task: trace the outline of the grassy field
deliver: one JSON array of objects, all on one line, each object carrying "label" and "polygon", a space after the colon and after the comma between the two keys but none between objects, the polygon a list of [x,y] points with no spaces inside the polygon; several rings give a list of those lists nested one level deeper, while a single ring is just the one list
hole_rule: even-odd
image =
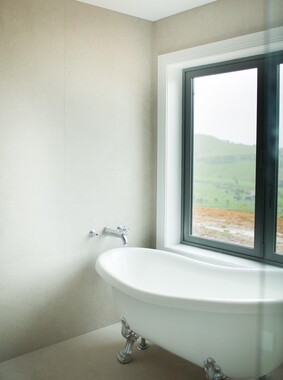
[{"label": "grassy field", "polygon": [[[255,199],[255,169],[256,147],[242,144],[237,144],[215,138],[211,136],[201,135],[195,135],[194,169],[194,189],[193,198],[194,206],[219,209],[223,210],[238,211],[248,213],[254,213]],[[282,167],[278,177],[282,179],[279,183],[278,217],[283,217],[283,174]]]}]

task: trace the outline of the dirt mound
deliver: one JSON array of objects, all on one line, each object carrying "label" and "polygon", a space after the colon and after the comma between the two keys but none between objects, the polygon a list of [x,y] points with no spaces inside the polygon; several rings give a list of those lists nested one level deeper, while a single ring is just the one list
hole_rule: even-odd
[{"label": "dirt mound", "polygon": [[[253,249],[254,233],[254,214],[235,211],[215,209],[214,208],[194,207],[193,214],[193,219],[194,221],[192,235],[206,238],[246,246]],[[278,218],[277,223],[277,252],[283,252],[283,218]]]}]

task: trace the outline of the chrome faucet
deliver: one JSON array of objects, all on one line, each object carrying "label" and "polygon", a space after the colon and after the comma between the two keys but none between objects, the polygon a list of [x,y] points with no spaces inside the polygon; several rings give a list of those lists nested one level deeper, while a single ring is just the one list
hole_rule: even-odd
[{"label": "chrome faucet", "polygon": [[113,229],[106,227],[104,227],[102,231],[102,234],[106,236],[118,237],[122,239],[123,245],[123,246],[127,246],[128,244],[128,238],[127,234],[128,230],[129,229],[124,226],[119,226],[115,229]]}]

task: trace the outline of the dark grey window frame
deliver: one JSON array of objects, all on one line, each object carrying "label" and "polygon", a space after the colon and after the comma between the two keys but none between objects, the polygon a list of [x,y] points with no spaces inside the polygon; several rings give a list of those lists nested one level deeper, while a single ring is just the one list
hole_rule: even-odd
[{"label": "dark grey window frame", "polygon": [[[283,256],[275,253],[276,218],[277,202],[278,147],[279,105],[279,66],[283,61],[283,52],[277,52],[271,54],[251,57],[199,67],[195,67],[183,70],[183,157],[182,180],[182,231],[181,242],[185,244],[263,262],[274,265],[283,266]],[[256,177],[255,232],[254,249],[238,245],[196,237],[191,234],[192,226],[192,200],[193,134],[193,79],[202,76],[244,70],[250,68],[258,68],[258,76],[257,125]]]}]

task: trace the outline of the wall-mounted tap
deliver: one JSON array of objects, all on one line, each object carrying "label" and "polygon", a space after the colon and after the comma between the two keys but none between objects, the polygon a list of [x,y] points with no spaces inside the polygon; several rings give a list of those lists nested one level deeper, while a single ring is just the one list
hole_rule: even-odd
[{"label": "wall-mounted tap", "polygon": [[98,235],[98,234],[95,229],[91,229],[93,230],[90,230],[88,236],[92,238],[95,237],[99,236]]},{"label": "wall-mounted tap", "polygon": [[106,227],[104,227],[102,231],[102,234],[106,236],[118,237],[122,239],[123,245],[123,246],[127,246],[128,244],[128,238],[127,234],[128,230],[129,229],[124,226],[119,226],[115,229],[113,229]]}]

